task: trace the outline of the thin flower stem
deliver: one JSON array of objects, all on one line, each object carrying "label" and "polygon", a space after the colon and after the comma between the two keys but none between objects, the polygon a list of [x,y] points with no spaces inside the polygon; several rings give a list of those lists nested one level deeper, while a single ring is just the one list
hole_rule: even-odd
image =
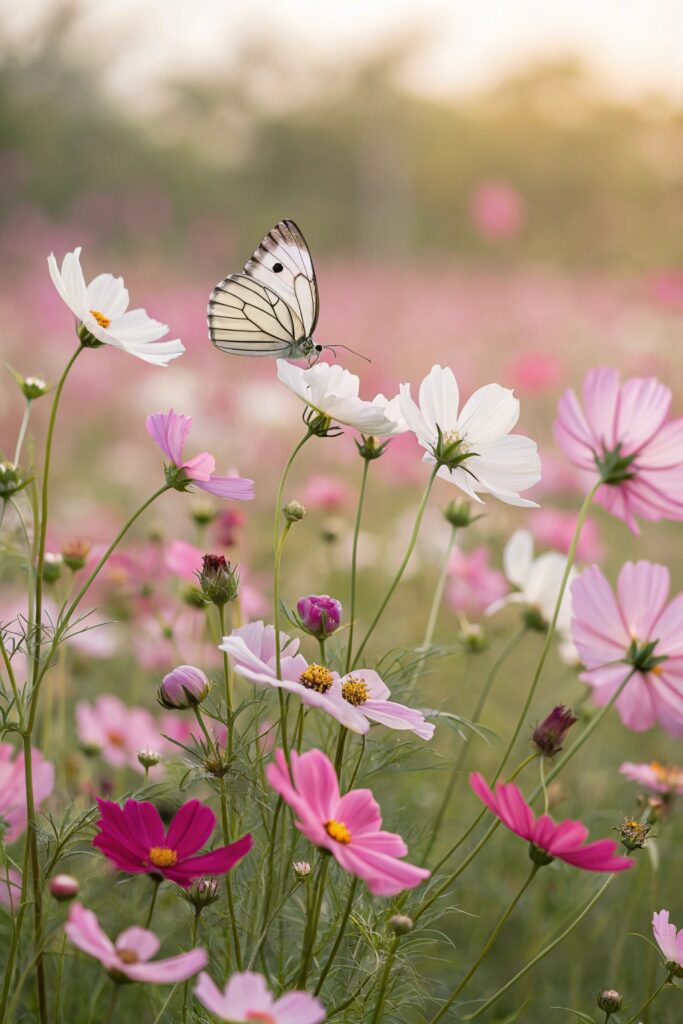
[{"label": "thin flower stem", "polygon": [[[186,1024],[187,1018],[189,987],[189,978],[184,982],[183,993],[182,1016],[182,1024]],[[199,919],[201,911],[195,909],[192,928],[190,949],[195,949],[196,943]]]},{"label": "thin flower stem", "polygon": [[358,883],[358,879],[355,876],[350,887],[348,897],[342,919],[340,923],[335,942],[323,969],[314,992],[316,996],[319,994],[335,959],[342,942],[348,921],[353,907]]},{"label": "thin flower stem", "polygon": [[9,656],[7,652],[2,631],[0,631],[0,650],[10,684],[12,689],[18,717],[20,730],[23,730],[23,706],[20,699],[18,687]]},{"label": "thin flower stem", "polygon": [[63,974],[66,942],[66,932],[62,936],[58,961],[57,975],[55,987],[55,1024],[61,1024],[62,1016],[62,1007],[61,1003]]},{"label": "thin flower stem", "polygon": [[428,651],[432,643],[440,609],[448,573],[450,558],[455,542],[458,530],[458,526],[451,526],[448,543],[444,553],[440,570],[435,589],[422,643],[419,648],[420,656],[415,666],[410,683],[409,690],[412,691],[422,672]]},{"label": "thin flower stem", "polygon": [[320,637],[318,641],[319,643],[320,665],[325,666],[326,664],[326,657],[325,638]]},{"label": "thin flower stem", "polygon": [[356,666],[367,644],[399,584],[412,555],[418,538],[420,528],[429,497],[439,468],[437,463],[432,471],[418,508],[414,525],[406,552],[397,572],[379,608],[352,661],[352,667]]},{"label": "thin flower stem", "polygon": [[379,1024],[382,1015],[386,993],[388,983],[392,966],[395,959],[401,937],[397,935],[394,939],[386,957],[380,983],[380,987],[371,1024]]},{"label": "thin flower stem", "polygon": [[635,1024],[635,1022],[640,1021],[642,1015],[649,1007],[666,986],[670,983],[673,976],[673,972],[670,972],[660,986],[657,987],[635,1014],[630,1017],[626,1023],[627,1024]]},{"label": "thin flower stem", "polygon": [[[470,741],[469,737],[463,743],[456,761],[453,767],[448,785],[445,791],[430,834],[430,838],[423,859],[423,864],[427,862],[440,832],[450,801],[462,775]],[[518,631],[512,635],[503,647],[494,661],[489,671],[473,714],[472,723],[478,724],[498,673],[504,662],[526,633],[527,629],[526,625],[522,625]]]},{"label": "thin flower stem", "polygon": [[300,450],[313,434],[309,429],[304,436],[294,448],[284,468],[278,487],[276,495],[274,519],[274,548],[275,558],[274,581],[274,616],[276,663],[277,676],[281,679],[280,618],[280,592],[279,587],[280,563],[285,539],[291,525],[288,520],[280,536],[280,519],[285,485],[292,465]]},{"label": "thin flower stem", "polygon": [[[232,680],[230,660],[226,651],[223,651],[223,662],[224,690],[226,702],[228,726],[227,733],[227,754],[229,763],[232,759],[234,746],[233,729],[233,713]],[[225,606],[221,604],[218,607],[221,635],[221,643],[226,634]]]},{"label": "thin flower stem", "polygon": [[361,749],[352,774],[347,786],[347,790],[352,790],[354,786],[366,748],[366,739],[365,735],[360,735]]},{"label": "thin flower stem", "polygon": [[115,982],[114,985],[111,997],[106,1014],[106,1016],[103,1020],[103,1024],[112,1024],[114,1017],[114,1012],[118,998],[119,992],[119,985]]},{"label": "thin flower stem", "polygon": [[569,549],[564,570],[551,621],[546,632],[545,641],[525,701],[510,739],[491,782],[491,786],[495,783],[502,773],[527,717],[532,702],[555,634],[556,626],[570,573],[574,563],[582,529],[596,493],[601,484],[599,479],[586,496],[579,512],[573,537]]},{"label": "thin flower stem", "polygon": [[263,929],[246,966],[247,971],[252,970],[256,960],[267,938],[270,929],[274,921],[290,897],[301,883],[297,880],[294,884],[284,896],[273,911],[264,928]]},{"label": "thin flower stem", "polygon": [[[0,998],[0,1024],[4,1024],[5,1020],[10,987],[13,975],[20,934],[27,905],[23,894],[17,915],[13,923],[12,937],[8,954],[3,983],[2,994]],[[24,864],[24,876],[26,875],[27,869],[26,858]],[[26,847],[28,854],[28,843]]]},{"label": "thin flower stem", "polygon": [[[229,871],[224,875],[226,893],[235,958],[238,970],[242,971],[242,958],[233,893],[230,873]],[[219,780],[221,815],[221,821],[223,840],[226,846],[230,844],[230,835],[228,819],[227,795],[224,777],[220,775]]]},{"label": "thin flower stem", "polygon": [[342,768],[344,752],[348,731],[345,726],[340,725],[337,745],[335,757],[335,770],[339,779]]},{"label": "thin flower stem", "polygon": [[144,928],[149,929],[153,915],[160,885],[160,880],[156,878],[153,878],[153,889],[147,916],[144,926]]},{"label": "thin flower stem", "polygon": [[266,924],[268,917],[271,902],[275,876],[274,867],[274,859],[278,826],[279,819],[284,806],[284,802],[282,797],[278,797],[270,830],[266,876],[268,883],[265,888],[263,904],[262,931],[266,930]]},{"label": "thin flower stem", "polygon": [[17,439],[13,462],[16,467],[19,463],[23,444],[30,417],[32,403],[32,399],[26,398],[25,407]]},{"label": "thin flower stem", "polygon": [[442,1019],[474,975],[492,948],[498,936],[525,892],[534,878],[539,868],[539,864],[533,864],[528,876],[492,931],[479,956],[456,988],[429,1023],[435,1024]]},{"label": "thin flower stem", "polygon": [[351,667],[356,609],[357,559],[360,528],[365,498],[367,479],[369,470],[370,460],[364,458],[364,463],[355,521],[352,548],[350,587],[349,618],[349,629],[345,673],[349,672]]},{"label": "thin flower stem", "polygon": [[[33,790],[33,775],[31,737],[24,733],[23,740],[24,766],[27,821],[27,852],[30,864],[34,903],[34,943],[36,954],[35,963],[39,1002],[40,1022],[47,1022],[48,1018],[43,952],[43,911],[42,884],[36,833],[33,826],[35,822],[35,806]],[[22,894],[22,903],[25,898],[25,890]]]},{"label": "thin flower stem", "polygon": [[320,918],[328,867],[328,857],[327,853],[322,853],[313,902],[313,907],[305,930],[300,969],[297,981],[297,988],[304,989],[308,975]]},{"label": "thin flower stem", "polygon": [[598,890],[568,926],[550,943],[546,946],[501,988],[473,1013],[464,1019],[468,1021],[474,1020],[487,1010],[537,964],[555,949],[581,922],[600,899],[615,880],[616,874],[611,874],[602,884]]}]

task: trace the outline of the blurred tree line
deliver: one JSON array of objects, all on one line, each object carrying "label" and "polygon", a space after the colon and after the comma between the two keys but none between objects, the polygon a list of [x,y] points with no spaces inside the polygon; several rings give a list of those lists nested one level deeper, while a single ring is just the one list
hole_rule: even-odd
[{"label": "blurred tree line", "polygon": [[[28,204],[58,223],[94,220],[107,209],[117,247],[138,246],[142,218],[115,216],[116,207],[136,196],[145,213],[156,203],[159,216],[151,221],[147,243],[182,258],[188,228],[225,237],[225,250],[245,256],[268,225],[283,216],[295,216],[321,250],[389,259],[470,260],[500,263],[525,261],[564,264],[577,269],[611,266],[633,271],[683,263],[683,111],[661,97],[631,105],[606,97],[585,69],[572,60],[526,69],[476,97],[436,100],[410,94],[399,84],[401,68],[418,43],[403,42],[375,57],[332,72],[313,65],[305,73],[266,38],[245,48],[227,71],[213,77],[168,81],[163,107],[151,113],[116,106],[100,81],[95,53],[89,61],[71,45],[80,9],[69,3],[45,18],[27,53],[5,43],[0,51],[0,219],[5,222]],[[516,238],[497,244],[477,230],[469,211],[473,189],[485,180],[503,181],[519,192],[527,215]]]}]

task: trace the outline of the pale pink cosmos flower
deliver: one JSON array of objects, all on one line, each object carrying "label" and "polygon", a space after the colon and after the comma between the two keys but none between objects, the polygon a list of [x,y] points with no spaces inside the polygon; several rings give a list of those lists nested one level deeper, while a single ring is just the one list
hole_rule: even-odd
[{"label": "pale pink cosmos flower", "polygon": [[455,547],[448,563],[448,582],[446,594],[449,605],[457,612],[464,612],[472,614],[482,613],[494,602],[504,597],[508,590],[504,574],[490,566],[490,551],[486,546],[482,545],[467,552]]},{"label": "pale pink cosmos flower", "polygon": [[137,759],[138,749],[153,749],[161,753],[168,745],[161,737],[160,730],[152,714],[145,708],[128,706],[114,694],[101,694],[92,704],[85,701],[79,701],[75,708],[76,729],[79,740],[85,747],[96,749],[105,762],[115,768],[129,767],[138,772],[144,771]]},{"label": "pale pink cosmos flower", "polygon": [[[17,753],[11,744],[1,743],[0,748],[0,820],[7,826],[2,837],[5,843],[12,843],[22,834],[26,827],[27,821],[24,769],[24,756],[22,752]],[[54,786],[54,766],[46,760],[38,749],[33,748],[32,754],[33,774],[33,791],[34,801],[37,807],[52,793]]]},{"label": "pale pink cosmos flower", "polygon": [[631,378],[620,384],[618,370],[605,367],[589,371],[583,382],[583,407],[573,390],[567,390],[560,400],[555,427],[556,438],[570,462],[602,479],[604,484],[597,490],[596,499],[607,511],[623,520],[635,534],[639,533],[636,517],[651,521],[683,519],[683,418],[668,420],[672,397],[671,390],[654,378]]},{"label": "pale pink cosmos flower", "polygon": [[241,500],[252,500],[254,496],[253,481],[238,477],[222,477],[215,474],[215,458],[207,452],[203,452],[188,460],[183,460],[183,448],[191,427],[192,421],[191,417],[175,413],[172,409],[166,413],[157,413],[147,417],[145,423],[147,431],[170,461],[171,468],[175,468],[177,481],[172,485],[184,490],[190,483],[209,493],[220,497]]},{"label": "pale pink cosmos flower", "polygon": [[430,872],[400,860],[408,853],[406,845],[399,835],[381,830],[382,819],[379,807],[369,789],[352,790],[341,797],[337,776],[331,761],[320,750],[312,750],[302,755],[291,751],[291,776],[282,750],[277,750],[275,763],[267,766],[266,773],[269,783],[294,811],[296,827],[316,846],[329,851],[344,870],[364,881],[371,893],[382,896],[392,896],[406,889],[414,888],[430,876]]},{"label": "pale pink cosmos flower", "polygon": [[320,1024],[325,1018],[325,1008],[317,998],[302,991],[289,992],[277,999],[273,998],[262,975],[248,971],[231,975],[223,990],[219,989],[207,973],[202,972],[193,993],[204,1007],[221,1020],[236,1024],[248,1024],[255,1021],[264,1024]]},{"label": "pale pink cosmos flower", "polygon": [[582,822],[568,819],[556,824],[547,814],[536,817],[516,785],[497,782],[494,794],[480,773],[472,772],[469,777],[471,788],[487,807],[510,830],[531,844],[530,858],[537,864],[546,864],[556,858],[584,870],[600,872],[612,872],[630,869],[634,864],[629,858],[614,855],[619,846],[615,840],[606,839],[585,843],[588,831]]},{"label": "pale pink cosmos flower", "polygon": [[121,933],[114,944],[101,928],[95,914],[77,902],[71,906],[65,929],[69,941],[81,951],[98,960],[112,977],[117,981],[123,980],[161,984],[173,984],[187,980],[207,965],[208,955],[202,947],[166,959],[150,962],[159,950],[160,941],[154,933],[146,929],[134,926]]},{"label": "pale pink cosmos flower", "polygon": [[372,724],[380,724],[394,730],[414,732],[420,739],[431,740],[436,727],[425,720],[424,715],[420,711],[390,700],[390,689],[375,670],[363,668],[358,668],[342,677],[335,673],[332,685],[326,695],[329,700],[349,703]]},{"label": "pale pink cosmos flower", "polygon": [[677,971],[683,969],[683,929],[678,931],[673,923],[669,923],[669,912],[665,909],[653,915],[652,926],[655,939],[665,959],[666,966]]},{"label": "pale pink cosmos flower", "polygon": [[[530,529],[539,545],[545,548],[554,549],[567,554],[576,531],[577,513],[556,508],[544,507],[536,511],[530,521]],[[576,557],[578,561],[586,563],[600,561],[604,554],[604,547],[601,541],[599,528],[593,519],[587,519],[583,525],[576,550]]]},{"label": "pale pink cosmos flower", "polygon": [[347,503],[349,496],[349,488],[340,478],[320,474],[314,474],[307,480],[302,496],[303,503],[308,508],[318,508],[327,511],[336,511]]},{"label": "pale pink cosmos flower", "polygon": [[571,625],[572,638],[586,671],[580,678],[594,688],[593,699],[598,706],[609,702],[631,668],[636,670],[615,703],[624,726],[637,732],[647,730],[657,723],[674,736],[683,736],[683,592],[667,604],[670,581],[669,570],[664,566],[641,561],[624,565],[619,573],[616,595],[597,566],[590,567],[577,578],[572,587],[573,618]]},{"label": "pale pink cosmos flower", "polygon": [[630,780],[638,783],[655,792],[666,795],[683,795],[683,767],[653,761],[649,763],[642,763],[624,762],[619,769],[620,773]]}]

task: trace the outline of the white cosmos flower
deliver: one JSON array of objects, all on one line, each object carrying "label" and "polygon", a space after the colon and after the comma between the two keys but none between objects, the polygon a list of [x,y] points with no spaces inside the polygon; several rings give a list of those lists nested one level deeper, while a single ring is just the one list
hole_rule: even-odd
[{"label": "white cosmos flower", "polygon": [[[567,561],[565,556],[557,552],[547,552],[534,559],[534,543],[531,533],[526,530],[518,530],[512,536],[504,548],[503,559],[505,575],[509,581],[517,590],[490,605],[485,613],[492,614],[509,603],[522,603],[539,615],[544,624],[549,624],[553,615]],[[572,616],[571,597],[571,585],[577,573],[571,568],[556,625],[558,635],[568,633]]]},{"label": "white cosmos flower", "polygon": [[80,337],[85,330],[98,342],[110,345],[154,365],[167,365],[168,361],[182,355],[185,350],[180,340],[159,341],[169,330],[168,326],[149,317],[143,309],[128,310],[129,296],[122,279],[109,274],[100,274],[86,286],[80,262],[81,247],[63,256],[61,271],[53,253],[48,257],[48,264],[51,278],[61,298],[76,317]]},{"label": "white cosmos flower", "polygon": [[480,493],[489,493],[506,503],[522,507],[537,507],[536,503],[520,497],[520,493],[537,483],[541,476],[541,465],[535,442],[524,436],[510,434],[519,417],[520,406],[512,391],[491,383],[477,390],[460,410],[458,385],[451,369],[435,365],[420,386],[418,406],[411,396],[409,383],[400,387],[400,409],[408,427],[427,451],[423,461],[434,464],[437,460],[433,453],[439,444],[452,446],[454,452],[470,456],[453,468],[441,465],[437,475],[455,484],[471,498],[481,502]]},{"label": "white cosmos flower", "polygon": [[342,367],[322,362],[308,368],[302,368],[281,359],[277,361],[279,380],[312,409],[336,422],[353,427],[365,435],[384,436],[399,432],[397,421],[391,415],[389,408],[395,408],[381,395],[376,402],[363,401],[359,396],[359,378]]}]

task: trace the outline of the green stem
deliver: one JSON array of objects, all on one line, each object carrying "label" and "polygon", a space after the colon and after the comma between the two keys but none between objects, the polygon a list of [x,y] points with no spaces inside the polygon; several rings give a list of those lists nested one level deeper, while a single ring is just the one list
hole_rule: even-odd
[{"label": "green stem", "polygon": [[274,550],[275,554],[274,593],[274,620],[277,676],[281,679],[280,596],[279,580],[280,574],[280,563],[285,539],[292,522],[287,521],[280,536],[280,518],[282,511],[284,488],[292,465],[300,450],[313,434],[309,429],[304,436],[295,447],[288,459],[279,482],[276,496],[274,522]]},{"label": "green stem", "polygon": [[[182,1018],[183,1024],[186,1024],[187,1019],[189,984],[189,978],[184,982],[183,993]],[[190,948],[194,949],[196,945],[198,926],[200,914],[200,910],[195,910],[193,918],[193,922]]]},{"label": "green stem", "polygon": [[64,933],[61,941],[58,962],[58,966],[56,983],[55,1006],[55,1020],[56,1024],[61,1024],[62,1016],[61,998],[62,994],[62,984],[65,954],[66,940],[66,933]]},{"label": "green stem", "polygon": [[48,1018],[43,951],[43,913],[42,886],[35,823],[35,806],[33,788],[32,752],[30,735],[24,734],[23,743],[26,803],[27,811],[27,845],[30,864],[34,903],[34,942],[36,954],[35,964],[39,1003],[39,1013],[41,1022],[46,1023]]},{"label": "green stem", "polygon": [[284,896],[273,911],[261,933],[252,953],[246,968],[247,971],[252,970],[258,956],[267,938],[270,928],[287,901],[300,884],[298,880],[295,883]]},{"label": "green stem", "polygon": [[431,606],[422,643],[419,648],[420,656],[415,667],[411,678],[410,687],[411,692],[420,676],[430,647],[432,643],[440,609],[448,573],[450,558],[456,539],[458,527],[452,525],[447,546],[445,550],[436,586],[434,592]]},{"label": "green stem", "polygon": [[395,959],[401,937],[397,935],[394,939],[392,945],[388,951],[383,970],[380,983],[380,987],[371,1024],[379,1024],[382,1014],[385,1000],[386,992],[392,966]]},{"label": "green stem", "polygon": [[114,986],[108,1007],[105,1018],[103,1018],[103,1024],[112,1024],[114,1016],[114,1012],[118,998],[119,990],[119,985],[114,982]]},{"label": "green stem", "polygon": [[447,1000],[432,1019],[430,1024],[435,1024],[442,1019],[479,968],[495,943],[498,936],[538,871],[539,865],[533,864],[527,878],[505,911],[489,936],[480,954],[472,966]]},{"label": "green stem", "polygon": [[153,915],[160,885],[160,879],[153,878],[153,889],[147,916],[144,926],[145,929],[149,929]]},{"label": "green stem", "polygon": [[[456,761],[453,767],[448,785],[445,792],[431,831],[429,842],[423,858],[423,864],[427,862],[439,835],[448,806],[462,774],[470,742],[469,736],[463,743]],[[518,631],[511,636],[501,650],[491,666],[472,717],[472,724],[478,724],[498,673],[504,662],[526,633],[526,628],[524,624]]]},{"label": "green stem", "polygon": [[370,460],[364,459],[363,471],[355,520],[352,549],[350,589],[349,618],[349,629],[345,673],[349,672],[351,667],[356,609],[357,559],[359,537],[361,520],[363,511]]},{"label": "green stem", "polygon": [[650,1006],[665,987],[670,983],[674,973],[669,973],[660,986],[655,989],[638,1011],[629,1018],[626,1024],[635,1024],[636,1021],[640,1021],[643,1013]]},{"label": "green stem", "polygon": [[306,927],[302,952],[301,964],[297,981],[297,989],[304,989],[308,975],[320,918],[328,867],[328,857],[327,853],[321,853],[321,858],[313,904],[313,909]]},{"label": "green stem", "polygon": [[337,745],[335,757],[335,770],[339,779],[342,767],[344,751],[348,732],[345,726],[340,725]]},{"label": "green stem", "polygon": [[[242,971],[242,958],[232,886],[231,876],[229,871],[224,875],[226,893],[235,958],[238,970]],[[224,844],[229,846],[230,840],[227,804],[227,796],[224,777],[220,775],[219,780],[221,815],[221,824]]]},{"label": "green stem", "polygon": [[[226,700],[228,729],[227,730],[227,749],[228,763],[232,760],[234,746],[233,731],[233,720],[232,716],[233,712],[232,679],[230,661],[227,652],[223,651],[223,661],[224,691]],[[218,606],[221,634],[221,640],[226,635],[225,612],[225,606],[221,604]]]},{"label": "green stem", "polygon": [[18,466],[25,436],[29,421],[32,402],[32,400],[27,398],[25,403],[25,407],[17,439],[13,461],[15,466]]},{"label": "green stem", "polygon": [[356,666],[367,644],[399,584],[412,555],[418,538],[420,528],[429,497],[434,483],[439,466],[436,464],[432,471],[418,508],[414,525],[406,552],[397,572],[373,620],[352,661],[352,667]]},{"label": "green stem", "polygon": [[333,964],[341,944],[352,909],[358,883],[358,879],[354,877],[349,890],[349,893],[344,912],[333,947],[322,971],[316,987],[313,993],[317,996],[320,992],[327,976]]},{"label": "green stem", "polygon": [[579,513],[573,537],[570,545],[562,578],[555,605],[552,618],[547,630],[541,654],[532,679],[531,684],[514,730],[492,780],[491,785],[495,784],[502,773],[527,717],[528,712],[534,697],[555,633],[558,618],[567,584],[576,556],[576,552],[584,523],[596,492],[601,484],[599,480],[591,489],[584,500]]},{"label": "green stem", "polygon": [[595,894],[584,907],[573,921],[550,943],[533,958],[503,986],[472,1014],[465,1018],[468,1021],[474,1020],[487,1010],[537,964],[556,948],[581,922],[600,899],[616,878],[616,874],[611,874],[603,883]]}]

